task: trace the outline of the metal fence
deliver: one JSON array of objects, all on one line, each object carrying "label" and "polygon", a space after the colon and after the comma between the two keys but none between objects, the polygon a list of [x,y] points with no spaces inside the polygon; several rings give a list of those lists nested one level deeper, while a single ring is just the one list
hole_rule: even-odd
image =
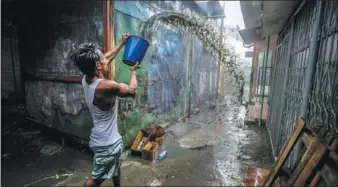
[{"label": "metal fence", "polygon": [[[270,134],[274,155],[277,156],[283,147],[289,135],[293,129],[298,116],[305,118],[306,123],[310,128],[318,125],[325,126],[332,134],[337,134],[338,123],[337,119],[338,109],[338,68],[337,55],[338,35],[337,30],[338,1],[317,1],[313,0],[308,2],[291,18],[291,22],[285,26],[284,30],[279,35],[279,39],[278,44],[273,54],[272,67],[272,72],[270,78],[269,109],[267,127]],[[293,162],[291,158],[289,165]]]}]

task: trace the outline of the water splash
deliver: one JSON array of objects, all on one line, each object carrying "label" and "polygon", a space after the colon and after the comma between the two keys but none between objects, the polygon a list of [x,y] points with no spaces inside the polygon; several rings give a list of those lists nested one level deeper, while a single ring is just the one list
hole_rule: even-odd
[{"label": "water splash", "polygon": [[215,58],[219,59],[222,64],[224,64],[225,68],[224,72],[226,77],[225,84],[231,87],[230,90],[232,90],[231,96],[234,96],[231,100],[231,104],[236,105],[241,104],[243,92],[244,78],[244,74],[240,67],[241,63],[236,61],[237,56],[235,51],[233,47],[226,42],[222,43],[220,39],[219,27],[217,26],[216,22],[208,20],[193,13],[188,14],[184,14],[175,12],[164,12],[155,15],[148,19],[145,23],[141,29],[141,36],[151,42],[153,33],[154,33],[160,24],[170,24],[177,27],[190,32],[196,36],[204,45],[207,51],[211,53]]}]

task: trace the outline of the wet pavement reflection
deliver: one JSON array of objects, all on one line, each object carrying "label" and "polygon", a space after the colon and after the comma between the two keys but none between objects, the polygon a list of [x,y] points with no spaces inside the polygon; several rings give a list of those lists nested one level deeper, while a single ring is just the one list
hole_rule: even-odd
[{"label": "wet pavement reflection", "polygon": [[[192,115],[183,121],[170,125],[166,130],[165,140],[162,149],[168,150],[168,155],[162,162],[154,163],[130,155],[124,158],[122,166],[122,184],[125,186],[157,186],[161,185],[168,186],[199,186],[203,185],[222,186],[234,186],[242,185],[246,170],[250,166],[264,167],[271,166],[273,162],[267,133],[264,127],[259,128],[254,125],[244,125],[245,108],[241,107],[236,113],[225,106],[220,105],[212,109],[209,107],[203,108],[199,108],[199,113]],[[51,178],[34,184],[75,186],[82,185],[86,177],[90,176],[92,165],[90,152],[65,146],[59,146],[58,152],[51,154],[44,154],[45,150],[55,150],[44,148],[52,144],[55,148],[56,142],[47,142],[39,135],[34,135],[29,143],[36,141],[39,142],[30,153],[17,155],[11,155],[16,159],[12,160],[10,156],[2,157],[2,163],[7,162],[3,165],[2,180],[2,185],[17,185],[21,186],[52,176],[67,174],[72,174],[65,177]],[[112,181],[106,181],[102,186],[108,186],[112,185]],[[25,140],[21,140],[21,144],[25,144]],[[19,141],[20,137],[17,137],[15,141]],[[20,181],[16,178],[20,174]]]}]

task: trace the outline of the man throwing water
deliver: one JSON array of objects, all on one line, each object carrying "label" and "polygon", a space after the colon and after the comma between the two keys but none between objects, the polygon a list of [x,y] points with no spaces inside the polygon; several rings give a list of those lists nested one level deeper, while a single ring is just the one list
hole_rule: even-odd
[{"label": "man throwing water", "polygon": [[92,176],[84,182],[84,186],[100,186],[105,179],[112,179],[115,186],[120,186],[120,158],[123,148],[122,138],[118,131],[117,122],[117,104],[116,96],[122,97],[125,96],[132,96],[136,94],[137,83],[135,70],[139,67],[139,63],[130,68],[130,80],[129,85],[118,83],[112,80],[105,79],[108,72],[108,66],[114,59],[129,37],[129,33],[122,36],[122,42],[104,55],[96,44],[82,44],[79,49],[75,51],[71,58],[84,75],[82,82],[86,103],[93,120],[93,127],[91,131],[89,145],[94,154]]}]

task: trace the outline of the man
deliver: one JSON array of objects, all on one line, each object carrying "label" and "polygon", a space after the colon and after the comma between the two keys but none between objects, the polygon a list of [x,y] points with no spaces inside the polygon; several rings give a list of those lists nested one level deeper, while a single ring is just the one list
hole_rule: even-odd
[{"label": "man", "polygon": [[89,146],[92,150],[94,154],[92,176],[84,182],[84,186],[100,186],[105,179],[112,179],[115,186],[120,186],[120,161],[119,161],[123,148],[122,138],[118,131],[117,122],[117,109],[116,96],[132,96],[136,94],[137,83],[135,70],[139,67],[138,63],[131,68],[129,85],[105,79],[108,71],[108,66],[116,56],[127,40],[130,34],[123,34],[121,43],[105,54],[94,44],[82,44],[79,49],[75,51],[71,58],[84,75],[82,82],[86,103],[93,120],[93,127],[90,136]]}]

